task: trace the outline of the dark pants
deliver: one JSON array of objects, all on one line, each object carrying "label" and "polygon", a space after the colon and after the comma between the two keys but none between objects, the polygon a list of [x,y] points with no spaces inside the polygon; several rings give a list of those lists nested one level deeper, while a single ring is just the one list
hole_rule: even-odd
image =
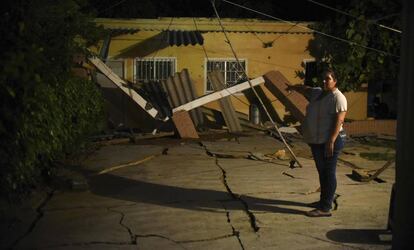
[{"label": "dark pants", "polygon": [[338,156],[344,145],[344,138],[338,136],[334,144],[334,149],[333,156],[329,158],[325,156],[325,152],[326,148],[325,144],[309,144],[311,148],[312,153],[318,172],[321,191],[320,197],[319,208],[324,211],[328,211],[332,208],[332,204],[336,189],[337,185],[336,176],[336,168]]}]

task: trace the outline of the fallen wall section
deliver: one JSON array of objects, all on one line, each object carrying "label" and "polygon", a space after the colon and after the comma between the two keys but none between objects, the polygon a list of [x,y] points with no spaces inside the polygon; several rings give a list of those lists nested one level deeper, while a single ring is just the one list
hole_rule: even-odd
[{"label": "fallen wall section", "polygon": [[285,105],[285,106],[290,112],[293,117],[302,123],[304,119],[306,112],[306,107],[309,102],[304,96],[297,92],[293,91],[288,91],[287,86],[292,84],[278,71],[270,71],[264,75],[265,82],[265,86],[275,97],[279,99],[281,103]]},{"label": "fallen wall section", "polygon": [[147,101],[132,88],[128,87],[128,83],[123,80],[106,65],[103,61],[96,57],[90,57],[89,60],[99,71],[107,77],[119,88],[151,116],[155,119],[166,121],[170,118],[166,117],[162,117],[161,113],[157,110]]}]

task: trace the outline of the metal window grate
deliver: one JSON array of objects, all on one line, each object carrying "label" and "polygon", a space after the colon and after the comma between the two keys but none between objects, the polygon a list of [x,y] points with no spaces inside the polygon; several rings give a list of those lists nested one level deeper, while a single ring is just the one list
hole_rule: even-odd
[{"label": "metal window grate", "polygon": [[176,58],[140,58],[136,60],[136,76],[135,78],[137,82],[140,81],[144,82],[157,81],[166,80],[170,76],[174,74],[176,66]]},{"label": "metal window grate", "polygon": [[[207,73],[211,72],[215,70],[223,73],[224,79],[225,79],[226,87],[229,87],[245,81],[247,80],[243,70],[246,70],[246,60],[240,60],[241,67],[236,60],[226,60],[221,59],[215,60],[207,60]],[[207,91],[214,91],[213,87],[207,77]]]}]

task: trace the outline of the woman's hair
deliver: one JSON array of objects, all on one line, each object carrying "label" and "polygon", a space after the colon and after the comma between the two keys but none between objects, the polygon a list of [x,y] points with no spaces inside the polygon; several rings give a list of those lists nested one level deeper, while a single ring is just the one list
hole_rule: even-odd
[{"label": "woman's hair", "polygon": [[324,69],[322,76],[325,77],[326,75],[330,75],[334,81],[337,81],[337,78],[335,72],[331,69],[326,69],[325,71]]}]

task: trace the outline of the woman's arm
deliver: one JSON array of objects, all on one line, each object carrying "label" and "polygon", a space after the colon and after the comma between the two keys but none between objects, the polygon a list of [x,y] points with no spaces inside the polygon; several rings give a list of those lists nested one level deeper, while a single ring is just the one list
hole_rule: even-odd
[{"label": "woman's arm", "polygon": [[339,134],[341,127],[341,126],[343,123],[346,115],[346,111],[342,111],[342,112],[337,113],[334,125],[335,124],[331,134],[326,144],[326,157],[332,157],[333,155],[334,147],[334,143],[336,139]]},{"label": "woman's arm", "polygon": [[310,91],[311,87],[310,87],[306,85],[299,84],[293,85],[288,85],[287,83],[287,87],[286,89],[287,91],[291,91],[293,90],[300,93],[301,94],[305,96],[308,96]]}]

